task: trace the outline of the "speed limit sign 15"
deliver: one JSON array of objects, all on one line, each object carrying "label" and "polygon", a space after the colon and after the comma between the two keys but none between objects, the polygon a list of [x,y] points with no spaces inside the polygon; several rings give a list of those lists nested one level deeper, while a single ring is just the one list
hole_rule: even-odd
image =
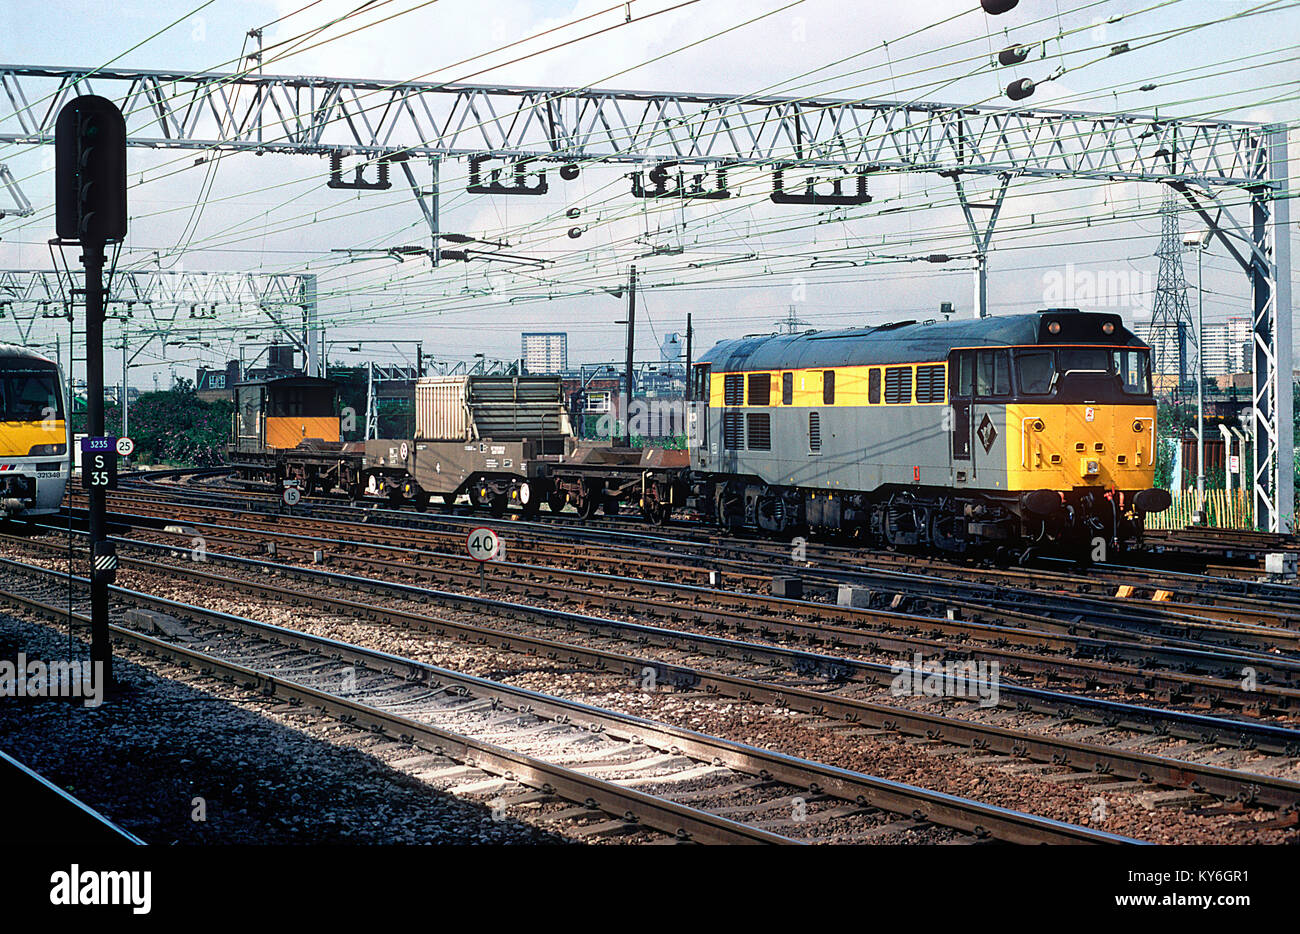
[{"label": "speed limit sign 15", "polygon": [[470,557],[477,561],[484,562],[493,560],[500,551],[501,544],[498,536],[493,530],[483,527],[472,529],[467,538],[467,551]]}]

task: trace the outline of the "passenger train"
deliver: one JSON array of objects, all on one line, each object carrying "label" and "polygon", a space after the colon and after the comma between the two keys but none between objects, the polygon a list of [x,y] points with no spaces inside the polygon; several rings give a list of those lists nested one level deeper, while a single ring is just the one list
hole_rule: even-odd
[{"label": "passenger train", "polygon": [[0,344],[0,515],[6,518],[57,513],[62,501],[70,472],[63,377],[56,363],[32,351],[15,345]]}]

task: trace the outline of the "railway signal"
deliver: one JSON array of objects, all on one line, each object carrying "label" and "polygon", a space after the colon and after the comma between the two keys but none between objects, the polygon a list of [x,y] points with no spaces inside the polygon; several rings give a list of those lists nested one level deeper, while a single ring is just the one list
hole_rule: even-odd
[{"label": "railway signal", "polygon": [[127,232],[126,133],[124,117],[114,103],[102,97],[85,94],[70,101],[60,110],[55,127],[56,232],[60,241],[80,243],[85,274],[86,392],[89,448],[82,446],[89,459],[83,466],[83,484],[87,484],[89,503],[89,539],[91,562],[92,669],[106,690],[113,684],[108,622],[108,587],[116,568],[116,559],[106,535],[106,491],[116,485],[116,452],[113,439],[105,438],[103,353],[105,245],[123,240]]}]

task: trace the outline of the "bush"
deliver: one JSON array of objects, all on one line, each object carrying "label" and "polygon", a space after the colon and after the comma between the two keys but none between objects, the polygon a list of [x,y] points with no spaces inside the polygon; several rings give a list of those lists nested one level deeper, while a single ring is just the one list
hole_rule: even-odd
[{"label": "bush", "polygon": [[[195,467],[223,464],[234,408],[230,401],[204,402],[195,394],[192,383],[182,380],[175,390],[143,393],[130,405],[128,430],[135,443],[135,462],[145,464],[162,463],[174,466]],[[120,431],[121,410],[119,405],[110,405],[105,408],[105,421],[110,434]],[[83,410],[73,415],[73,426],[76,431],[86,431],[86,416]]]}]

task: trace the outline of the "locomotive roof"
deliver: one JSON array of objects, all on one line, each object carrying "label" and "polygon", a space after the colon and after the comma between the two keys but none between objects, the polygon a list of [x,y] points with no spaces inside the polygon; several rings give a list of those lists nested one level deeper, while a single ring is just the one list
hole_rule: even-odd
[{"label": "locomotive roof", "polygon": [[[1142,347],[1147,346],[1123,325],[1120,315],[1082,312],[1075,309],[1051,309],[1035,313],[984,318],[918,322],[908,321],[861,328],[748,337],[719,342],[699,360],[711,364],[714,372],[791,369],[918,362],[943,361],[952,348],[1063,343],[1096,343]],[[1050,335],[1046,327],[1053,322],[1061,323],[1060,334]],[[1101,326],[1108,321],[1115,326],[1112,334],[1104,334]]]}]

